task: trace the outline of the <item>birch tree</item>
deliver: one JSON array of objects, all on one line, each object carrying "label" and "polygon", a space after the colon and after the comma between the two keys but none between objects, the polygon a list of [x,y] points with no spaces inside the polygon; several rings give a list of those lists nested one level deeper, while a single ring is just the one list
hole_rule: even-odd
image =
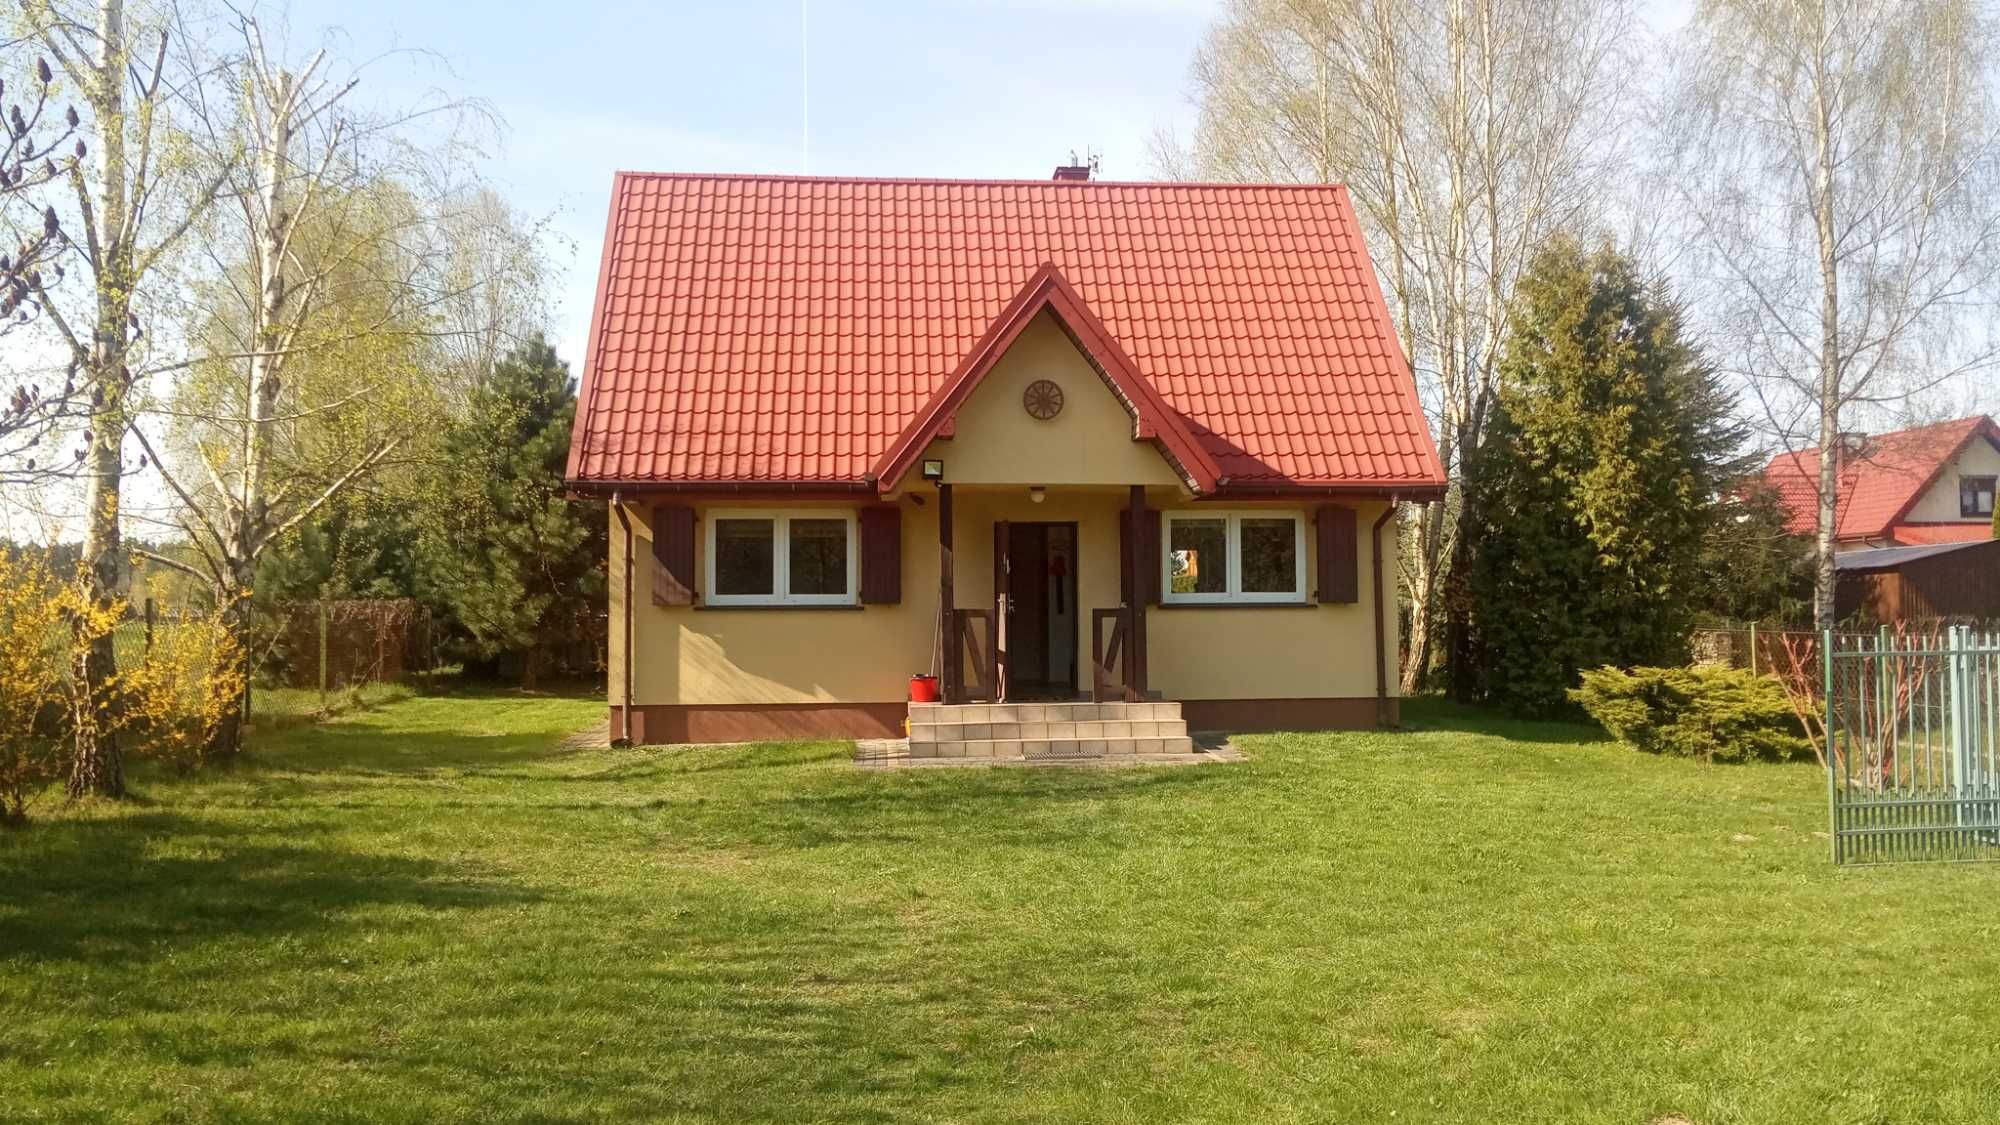
[{"label": "birch tree", "polygon": [[[184,109],[214,76],[214,65],[202,57],[175,6],[150,4],[130,13],[125,0],[15,0],[27,37],[55,60],[55,70],[86,107],[80,122],[90,155],[56,180],[57,196],[50,205],[71,216],[64,244],[73,267],[65,280],[46,272],[29,286],[43,324],[68,358],[81,408],[82,451],[76,468],[84,483],[83,548],[85,594],[93,605],[105,609],[115,601],[121,561],[121,496],[128,465],[123,454],[132,393],[142,378],[147,357],[141,339],[140,294],[222,188],[228,153],[198,153],[180,127]],[[123,770],[115,733],[97,721],[117,664],[108,632],[77,645],[75,738],[67,785],[70,795],[123,795]]]},{"label": "birch tree", "polygon": [[[503,284],[464,263],[451,247],[466,201],[485,199],[452,181],[451,140],[405,135],[419,119],[452,116],[460,103],[434,103],[384,115],[370,115],[349,104],[359,75],[335,75],[336,64],[323,50],[291,65],[271,50],[256,19],[241,17],[241,95],[211,143],[242,151],[209,245],[209,269],[196,286],[209,313],[193,329],[194,360],[165,401],[139,409],[134,431],[177,503],[176,523],[199,561],[144,551],[146,557],[206,582],[240,651],[251,652],[251,608],[259,561],[275,543],[384,467],[399,450],[442,417],[440,378],[451,367],[443,341],[453,333],[445,315],[475,286]],[[248,700],[240,700],[217,732],[217,754],[237,750]]]},{"label": "birch tree", "polygon": [[1480,443],[1494,398],[1509,295],[1528,260],[1551,234],[1595,225],[1607,184],[1622,164],[1619,112],[1633,12],[1624,0],[1232,0],[1198,52],[1192,78],[1200,119],[1189,152],[1167,154],[1171,167],[1203,178],[1304,182],[1344,181],[1352,194],[1451,481],[1447,500],[1420,506],[1403,557],[1412,631],[1403,689],[1416,691],[1426,676],[1449,593],[1454,633],[1463,635],[1464,489],[1464,460]]},{"label": "birch tree", "polygon": [[1667,142],[1659,180],[1684,219],[1692,277],[1721,359],[1746,383],[1769,431],[1787,451],[1819,446],[1813,616],[1819,629],[1833,626],[1837,486],[1843,457],[1866,456],[1865,448],[1844,449],[1847,419],[1966,374],[1991,372],[1996,350],[1989,322],[2000,249],[1993,87],[1994,27],[1983,4],[1962,0],[1710,0],[1673,48],[1671,80],[1659,109],[1658,133]]}]

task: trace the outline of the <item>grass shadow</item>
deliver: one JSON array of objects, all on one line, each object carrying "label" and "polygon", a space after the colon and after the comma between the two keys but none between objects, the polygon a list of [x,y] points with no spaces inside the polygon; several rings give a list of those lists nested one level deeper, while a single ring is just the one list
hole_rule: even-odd
[{"label": "grass shadow", "polygon": [[[328,721],[272,732],[252,742],[240,762],[245,768],[356,775],[419,775],[438,770],[488,769],[561,756],[573,752],[562,743],[591,721],[567,707],[538,708],[580,696],[461,688],[442,695],[415,697],[394,707],[354,711]],[[467,725],[465,702],[491,704],[490,724]]]},{"label": "grass shadow", "polygon": [[172,957],[204,942],[239,939],[276,940],[335,925],[348,912],[380,905],[409,905],[431,910],[466,910],[535,901],[539,893],[462,868],[426,859],[346,850],[314,836],[333,831],[334,823],[285,826],[286,843],[270,843],[264,833],[214,819],[163,812],[148,812],[115,819],[94,818],[36,825],[10,849],[0,851],[0,951],[14,961],[76,961],[104,967]]},{"label": "grass shadow", "polygon": [[1452,732],[1481,735],[1513,741],[1546,744],[1612,741],[1610,736],[1595,724],[1585,719],[1540,719],[1511,716],[1490,708],[1461,703],[1439,696],[1418,696],[1404,699],[1401,704],[1402,730],[1413,732]]}]

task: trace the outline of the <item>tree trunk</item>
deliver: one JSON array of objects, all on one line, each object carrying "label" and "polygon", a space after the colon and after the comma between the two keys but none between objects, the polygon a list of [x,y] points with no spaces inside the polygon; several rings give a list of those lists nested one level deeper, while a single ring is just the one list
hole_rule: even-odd
[{"label": "tree trunk", "polygon": [[[73,744],[66,790],[71,798],[98,796],[115,798],[125,796],[122,759],[115,730],[107,710],[109,685],[117,673],[113,631],[89,638],[79,625],[72,672],[76,686],[73,697]],[[116,512],[117,444],[111,444],[112,468],[107,501],[102,475],[92,475],[90,483],[91,516],[86,534],[84,579],[87,594],[96,604],[108,604],[115,594],[118,576],[119,527]],[[101,455],[105,435],[93,433],[92,466],[102,472]]]},{"label": "tree trunk", "polygon": [[1443,516],[1443,503],[1434,502],[1421,506],[1419,512],[1416,549],[1416,570],[1409,585],[1410,615],[1408,656],[1401,671],[1401,694],[1406,696],[1418,694],[1426,686],[1432,659],[1439,564],[1436,557]]},{"label": "tree trunk", "polygon": [[1443,594],[1446,617],[1446,654],[1450,692],[1453,699],[1464,702],[1475,702],[1482,693],[1482,683],[1475,637],[1470,582],[1472,544],[1470,532],[1471,521],[1461,512],[1449,570],[1444,580]]},{"label": "tree trunk", "polygon": [[1843,391],[1833,153],[1832,123],[1823,54],[1815,73],[1815,129],[1818,147],[1814,208],[1822,289],[1821,343],[1818,397],[1820,446],[1814,602],[1815,628],[1823,632],[1834,627],[1836,590],[1835,549],[1837,531],[1839,464],[1841,459],[1839,418]]},{"label": "tree trunk", "polygon": [[[248,596],[255,564],[238,564],[233,566],[229,582],[218,587],[215,595],[221,611],[221,623],[228,636],[237,643],[239,654],[251,652],[251,602]],[[242,749],[243,734],[249,718],[250,690],[246,669],[242,690],[230,701],[218,724],[207,749],[211,757],[222,760],[233,759]]]},{"label": "tree trunk", "polygon": [[[257,132],[257,204],[253,266],[258,285],[251,335],[253,351],[246,364],[246,401],[248,416],[242,432],[241,475],[223,518],[226,533],[218,544],[222,570],[216,592],[223,628],[241,654],[253,651],[250,597],[258,558],[271,537],[268,477],[285,359],[289,293],[284,279],[284,254],[295,217],[289,210],[285,183],[293,134],[294,78],[289,72],[270,74],[269,115]],[[225,712],[208,749],[213,757],[231,760],[241,751],[249,713],[248,668],[243,688]],[[256,81],[268,80],[258,53]]]},{"label": "tree trunk", "polygon": [[[127,214],[123,89],[125,57],[121,0],[105,0],[100,6],[94,89],[87,91],[98,123],[97,201],[100,226],[107,236],[96,279],[95,339],[86,358],[94,402],[90,420],[83,579],[88,599],[107,609],[118,595],[123,443],[127,422],[124,404],[133,258],[130,238],[125,229]],[[90,795],[117,797],[124,795],[122,762],[115,730],[104,711],[111,682],[117,671],[112,632],[90,639],[76,659],[76,705],[73,751],[67,790],[72,798]]]}]

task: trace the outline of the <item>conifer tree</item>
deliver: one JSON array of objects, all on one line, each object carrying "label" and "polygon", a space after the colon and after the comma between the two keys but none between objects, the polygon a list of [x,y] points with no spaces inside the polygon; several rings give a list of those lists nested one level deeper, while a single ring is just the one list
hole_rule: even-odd
[{"label": "conifer tree", "polygon": [[1679,314],[1667,296],[1641,281],[1632,262],[1609,247],[1593,251],[1561,238],[1538,254],[1515,295],[1495,417],[1485,444],[1467,466],[1480,524],[1470,578],[1475,626],[1476,690],[1510,710],[1556,713],[1585,668],[1679,663],[1704,578],[1699,569],[1704,535],[1723,484],[1742,466],[1736,452],[1743,439],[1715,373],[1683,337]]},{"label": "conifer tree", "polygon": [[503,359],[471,397],[466,417],[447,438],[442,518],[419,539],[417,568],[421,593],[462,627],[464,654],[470,662],[510,672],[531,688],[564,645],[578,639],[605,588],[603,567],[608,551],[605,511],[565,500],[562,480],[575,406],[575,388],[567,367],[547,343],[535,338]]}]

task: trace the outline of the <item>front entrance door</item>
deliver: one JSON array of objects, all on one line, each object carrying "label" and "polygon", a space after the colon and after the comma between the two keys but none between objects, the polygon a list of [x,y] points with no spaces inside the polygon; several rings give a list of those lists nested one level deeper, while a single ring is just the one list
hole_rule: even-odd
[{"label": "front entrance door", "polygon": [[1076,564],[1077,527],[1074,523],[1004,522],[996,524],[996,615],[1005,619],[1001,629],[1002,698],[1070,698],[1076,691],[1078,650]]}]

